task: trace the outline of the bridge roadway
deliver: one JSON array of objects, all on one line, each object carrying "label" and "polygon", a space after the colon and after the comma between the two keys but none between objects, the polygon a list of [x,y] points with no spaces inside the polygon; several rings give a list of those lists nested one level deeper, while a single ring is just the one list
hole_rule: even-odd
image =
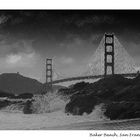
[{"label": "bridge roadway", "polygon": [[[52,81],[52,84],[62,83],[65,82],[79,80],[91,79],[95,79],[102,78],[105,76],[103,75],[96,75],[92,76],[94,75],[88,75],[90,76],[86,76],[72,77],[63,79]],[[135,77],[139,74],[137,73],[127,73],[123,74],[114,74],[117,75],[121,75],[125,77]],[[110,76],[112,75],[108,75],[106,76]],[[49,84],[49,83],[48,82],[48,84]]]}]

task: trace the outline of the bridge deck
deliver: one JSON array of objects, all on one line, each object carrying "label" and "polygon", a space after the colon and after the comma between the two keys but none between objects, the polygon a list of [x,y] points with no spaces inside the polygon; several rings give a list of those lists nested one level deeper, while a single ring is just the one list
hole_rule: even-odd
[{"label": "bridge deck", "polygon": [[[52,84],[55,84],[65,82],[79,80],[91,79],[95,79],[102,78],[105,76],[103,75],[93,75],[95,76],[91,75],[90,76],[86,76],[72,77],[63,79],[52,81]],[[135,77],[139,74],[135,73],[128,73],[124,74],[114,74],[117,75],[121,75],[125,77]],[[112,75],[107,75],[110,76]],[[48,84],[49,84],[49,83],[48,82]]]}]

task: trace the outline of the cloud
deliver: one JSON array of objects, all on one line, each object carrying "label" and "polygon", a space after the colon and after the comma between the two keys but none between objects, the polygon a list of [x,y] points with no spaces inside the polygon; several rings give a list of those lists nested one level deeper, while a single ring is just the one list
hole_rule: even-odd
[{"label": "cloud", "polygon": [[74,48],[72,49],[82,47],[82,44],[85,44],[85,40],[84,40],[79,37],[75,37],[75,39],[74,37],[72,41],[67,43],[67,41],[65,44],[66,48],[70,49]]},{"label": "cloud", "polygon": [[76,61],[78,58],[80,62],[81,61],[86,57],[90,55],[95,51],[99,44],[103,36],[103,34],[99,33],[97,34],[93,34],[89,35],[89,37],[84,38],[79,35],[79,36],[74,35],[70,35],[68,39],[64,41],[59,44],[62,51],[63,48],[63,52],[64,52],[66,56],[71,56],[72,58],[76,58]]},{"label": "cloud", "polygon": [[35,62],[37,55],[34,53],[27,54],[25,53],[20,53],[18,54],[10,54],[5,57],[5,65],[6,63],[8,67],[32,67],[35,63]]},{"label": "cloud", "polygon": [[61,42],[60,42],[59,46],[64,49],[64,48],[69,51],[74,51],[78,49],[79,51],[79,48],[84,48],[82,47],[86,46],[87,42],[88,39],[84,39],[81,37],[79,36],[81,35],[69,34],[68,34],[66,38],[66,39]]},{"label": "cloud", "polygon": [[74,22],[78,27],[83,27],[85,25],[90,24],[94,25],[105,24],[112,24],[115,22],[113,21],[117,22],[115,21],[114,17],[106,15],[100,15],[102,16],[96,15],[91,15],[93,16],[88,16],[82,19],[81,19],[74,21],[74,20],[70,22]]},{"label": "cloud", "polygon": [[75,62],[74,58],[70,57],[63,56],[63,58],[62,56],[59,60],[60,63],[65,64],[71,64]]},{"label": "cloud", "polygon": [[4,41],[0,42],[0,61],[1,69],[22,68],[24,67],[29,68],[33,67],[38,61],[40,59],[40,55],[33,49],[32,45],[32,41],[30,40],[19,40],[19,41],[9,44],[8,43]]},{"label": "cloud", "polygon": [[11,55],[8,55],[6,60],[7,62],[7,63],[11,64],[15,64],[19,62],[22,58],[22,56],[21,55],[13,54],[15,55],[9,54]]},{"label": "cloud", "polygon": [[2,15],[0,17],[0,24],[2,24],[6,22],[9,18],[9,17]]},{"label": "cloud", "polygon": [[7,38],[6,37],[4,38],[0,41],[0,56],[2,57],[8,55],[6,54],[11,54],[11,53],[13,54],[24,53],[28,54],[29,52],[29,54],[35,51],[32,46],[32,42],[34,41],[30,40],[20,40],[11,42],[7,41]]}]

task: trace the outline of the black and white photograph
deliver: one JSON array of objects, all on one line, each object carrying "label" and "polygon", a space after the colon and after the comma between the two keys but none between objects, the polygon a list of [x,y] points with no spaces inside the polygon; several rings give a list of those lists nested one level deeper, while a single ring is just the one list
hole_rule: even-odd
[{"label": "black and white photograph", "polygon": [[0,130],[140,130],[140,10],[108,10],[82,9],[78,10],[56,9],[24,10],[20,9],[12,10],[1,10],[0,11]]}]

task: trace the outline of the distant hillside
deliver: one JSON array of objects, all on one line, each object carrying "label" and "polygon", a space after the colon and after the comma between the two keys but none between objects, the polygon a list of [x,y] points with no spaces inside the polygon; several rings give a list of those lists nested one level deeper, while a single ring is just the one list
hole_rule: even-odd
[{"label": "distant hillside", "polygon": [[41,89],[43,85],[43,84],[38,81],[37,80],[26,77],[23,76],[17,73],[3,73],[5,74],[1,74],[0,77],[0,90],[7,92],[16,94],[27,93],[36,93],[41,90]]},{"label": "distant hillside", "polygon": [[[0,91],[16,94],[29,93],[38,94],[42,93],[46,93],[46,90],[47,92],[46,84],[44,84],[40,82],[35,79],[29,78],[30,77],[25,77],[23,76],[18,73],[4,73],[0,75]],[[56,90],[62,88],[62,86],[57,85],[53,85],[53,90]]]}]

